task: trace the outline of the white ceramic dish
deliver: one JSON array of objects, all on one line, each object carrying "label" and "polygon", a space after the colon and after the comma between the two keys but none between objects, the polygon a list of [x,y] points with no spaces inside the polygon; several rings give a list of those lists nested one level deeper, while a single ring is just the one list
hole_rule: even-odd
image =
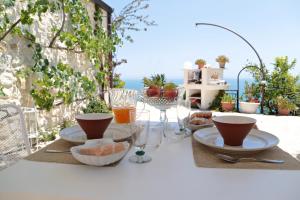
[{"label": "white ceramic dish", "polygon": [[126,154],[129,149],[129,145],[130,146],[128,142],[121,142],[125,145],[125,150],[121,152],[117,153],[114,153],[110,155],[104,156],[103,156],[83,155],[79,153],[81,148],[85,148],[89,147],[89,148],[103,145],[107,144],[111,144],[114,143],[112,139],[106,138],[103,139],[87,140],[84,145],[75,146],[70,149],[71,152],[73,157],[80,162],[88,165],[97,166],[103,166],[111,164],[116,162],[123,158]]},{"label": "white ceramic dish", "polygon": [[[124,140],[130,137],[132,133],[130,125],[124,124],[125,125],[121,124],[111,123],[107,129],[104,133],[104,138],[112,138],[117,141],[118,140]],[[60,131],[60,137],[66,141],[78,144],[84,144],[87,139],[86,135],[79,125],[74,125],[76,126],[69,127],[64,129]]]},{"label": "white ceramic dish", "polygon": [[207,128],[196,131],[193,136],[194,136],[195,140],[202,144],[207,146],[219,152],[241,154],[250,153],[254,153],[275,147],[279,142],[279,139],[275,136],[269,133],[255,129],[252,129],[245,139],[242,146],[232,146],[224,145],[223,139],[216,127],[210,127],[212,128]]},{"label": "white ceramic dish", "polygon": [[261,103],[247,102],[240,102],[239,104],[240,112],[244,113],[248,113],[252,114],[256,113],[258,108],[260,104]]}]

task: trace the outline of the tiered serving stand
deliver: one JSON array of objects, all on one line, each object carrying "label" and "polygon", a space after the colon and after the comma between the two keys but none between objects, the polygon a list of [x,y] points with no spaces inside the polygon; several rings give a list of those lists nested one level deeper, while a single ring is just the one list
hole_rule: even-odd
[{"label": "tiered serving stand", "polygon": [[147,96],[145,90],[141,96],[140,95],[140,100],[145,104],[149,104],[149,105],[154,107],[159,110],[160,110],[160,121],[163,127],[163,134],[166,138],[166,129],[168,121],[167,114],[167,110],[171,108],[172,107],[177,105],[177,97],[173,99],[169,99],[164,97],[149,97]]}]

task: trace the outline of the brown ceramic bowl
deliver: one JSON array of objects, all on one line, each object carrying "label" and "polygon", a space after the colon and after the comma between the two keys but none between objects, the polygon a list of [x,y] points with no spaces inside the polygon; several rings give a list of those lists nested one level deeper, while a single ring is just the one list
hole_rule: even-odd
[{"label": "brown ceramic bowl", "polygon": [[78,115],[75,117],[81,128],[83,129],[87,136],[87,139],[96,139],[103,138],[103,135],[105,131],[109,125],[113,118],[113,115],[108,113],[90,113],[86,114],[82,114]]},{"label": "brown ceramic bowl", "polygon": [[223,138],[224,142],[224,144],[232,146],[241,146],[243,143],[243,141],[247,135],[256,123],[256,119],[250,118],[251,117],[235,116],[231,115],[229,116],[221,116],[215,117],[214,116],[213,121],[220,133]]}]

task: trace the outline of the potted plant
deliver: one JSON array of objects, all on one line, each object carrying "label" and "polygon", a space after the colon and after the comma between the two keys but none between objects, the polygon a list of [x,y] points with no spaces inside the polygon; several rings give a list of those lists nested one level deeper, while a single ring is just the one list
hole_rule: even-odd
[{"label": "potted plant", "polygon": [[260,104],[260,103],[257,96],[255,95],[256,91],[256,88],[254,83],[250,84],[246,81],[245,83],[244,94],[242,100],[239,104],[240,112],[254,114],[252,113],[256,113],[258,108]]},{"label": "potted plant", "polygon": [[285,115],[285,116],[289,115],[290,112],[298,109],[296,105],[293,103],[287,98],[285,98],[281,96],[277,97],[276,101],[278,109],[278,114],[281,115]]},{"label": "potted plant", "polygon": [[170,100],[174,100],[178,95],[177,85],[171,82],[166,83],[165,75],[163,74],[157,74],[150,77],[151,78],[144,77],[143,81],[146,88],[146,95],[149,97],[163,97]]},{"label": "potted plant", "polygon": [[229,58],[224,55],[221,55],[216,58],[216,62],[220,63],[219,64],[220,69],[221,68],[225,68],[225,64],[228,63],[229,63]]},{"label": "potted plant", "polygon": [[87,114],[88,113],[109,113],[111,112],[105,101],[95,97],[92,97],[89,101],[85,108],[82,108],[83,113]]},{"label": "potted plant", "polygon": [[146,87],[146,93],[148,97],[160,97],[161,95],[161,89],[165,84],[166,83],[165,76],[164,74],[155,74],[157,75],[153,75],[149,78],[145,77],[143,79],[144,87]]},{"label": "potted plant", "polygon": [[235,106],[235,100],[232,96],[228,94],[224,94],[224,96],[222,98],[221,102],[222,110],[228,112],[234,111],[233,110]]},{"label": "potted plant", "polygon": [[171,82],[167,83],[166,83],[163,88],[163,97],[165,97],[165,98],[170,100],[174,100],[178,95],[177,85]]},{"label": "potted plant", "polygon": [[198,69],[204,68],[203,67],[206,65],[206,61],[203,59],[197,59],[195,62],[195,63],[198,67]]}]

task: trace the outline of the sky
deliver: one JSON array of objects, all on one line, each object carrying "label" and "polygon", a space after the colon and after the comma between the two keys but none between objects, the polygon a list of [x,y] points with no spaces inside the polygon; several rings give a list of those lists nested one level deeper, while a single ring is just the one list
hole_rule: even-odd
[{"label": "sky", "polygon": [[[204,1],[200,0],[149,0],[150,7],[143,13],[155,21],[158,25],[150,28],[145,32],[131,32],[130,35],[134,38],[134,43],[125,42],[124,46],[118,49],[116,55],[119,60],[125,58],[129,62],[118,67],[116,71],[122,74],[122,79],[136,79],[158,73],[165,73],[168,78],[183,78],[183,71],[184,63],[189,62],[194,63],[196,59],[201,58],[205,59],[210,66],[218,67],[218,63],[215,62],[215,58],[219,55],[224,54],[230,59],[230,63],[227,64],[224,73],[224,78],[235,78],[242,67],[249,62],[258,64],[258,60],[253,50],[243,41],[232,33],[215,27],[205,26],[195,26],[195,22],[204,22],[217,24],[233,30],[247,39],[255,48],[258,52],[267,68],[272,69],[272,65],[276,56],[287,56],[291,59],[296,58],[298,62],[292,74],[300,74],[300,1],[296,0],[210,0]],[[115,15],[131,0],[104,0],[114,9]],[[248,78],[249,74],[245,72],[241,77]]]}]

